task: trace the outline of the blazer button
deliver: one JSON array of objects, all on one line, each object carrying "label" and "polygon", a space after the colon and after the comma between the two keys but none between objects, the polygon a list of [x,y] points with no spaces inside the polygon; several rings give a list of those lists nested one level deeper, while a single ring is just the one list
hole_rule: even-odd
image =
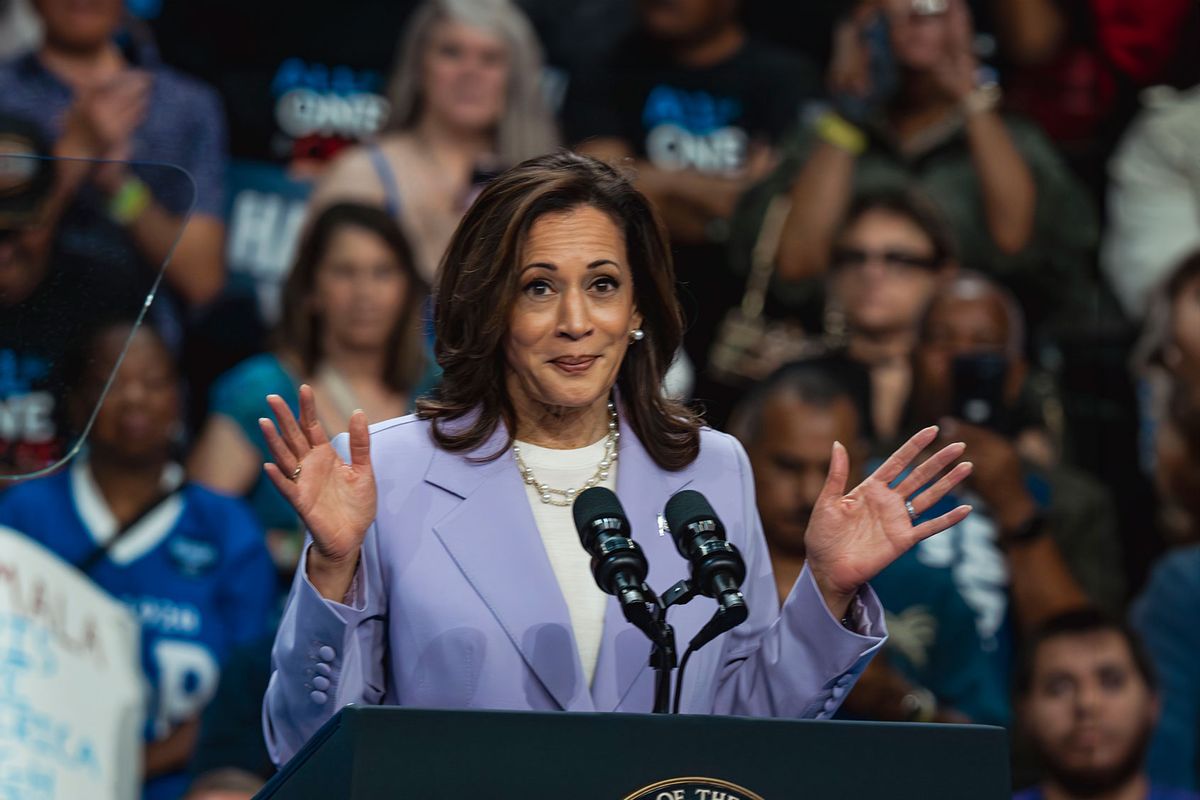
[{"label": "blazer button", "polygon": [[314,667],[316,675],[328,677],[330,676],[332,671],[330,665],[324,662],[318,662]]},{"label": "blazer button", "polygon": [[322,662],[331,662],[335,657],[336,653],[334,649],[327,645],[322,645],[318,651],[318,656]]},{"label": "blazer button", "polygon": [[835,713],[838,707],[838,700],[832,696],[831,698],[827,699],[824,705],[824,709],[827,714],[831,716]]},{"label": "blazer button", "polygon": [[323,691],[315,690],[310,693],[310,698],[316,705],[322,705],[326,703],[327,699],[327,694]]},{"label": "blazer button", "polygon": [[[840,684],[832,688],[831,692],[834,700],[841,700],[846,693],[846,688]],[[317,685],[317,681],[322,680],[322,679],[318,677],[314,679],[314,685]]]},{"label": "blazer button", "polygon": [[330,681],[328,678],[317,675],[312,680],[312,685],[314,689],[324,692],[330,687]]}]

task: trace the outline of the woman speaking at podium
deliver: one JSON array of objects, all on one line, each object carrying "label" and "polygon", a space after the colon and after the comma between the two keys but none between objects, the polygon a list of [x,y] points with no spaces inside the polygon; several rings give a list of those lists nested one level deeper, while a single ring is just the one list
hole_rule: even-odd
[{"label": "woman speaking at podium", "polygon": [[[918,526],[912,522],[970,472],[959,444],[943,448],[890,488],[937,436],[934,427],[916,434],[864,482],[847,493],[847,453],[838,444],[806,535],[807,565],[780,609],[756,506],[748,458],[733,437],[711,430],[661,390],[662,379],[681,340],[682,321],[666,234],[645,198],[616,170],[586,157],[560,152],[525,162],[494,179],[468,211],[444,255],[436,295],[436,356],[444,372],[437,398],[419,402],[417,414],[368,427],[361,411],[351,418],[348,433],[331,444],[316,418],[311,390],[302,387],[299,421],[277,397],[267,398],[279,424],[261,422],[274,459],[264,469],[305,522],[310,535],[274,646],[273,672],[264,703],[265,736],[275,762],[284,763],[337,710],[348,703],[453,708],[649,712],[654,688],[647,638],[623,619],[617,599],[597,589],[571,517],[571,499],[589,486],[614,489],[650,565],[648,584],[661,590],[689,572],[658,520],[668,498],[685,487],[704,493],[746,560],[748,620],[694,655],[681,693],[683,712],[793,717],[829,717],[886,636],[881,607],[866,582],[919,540],[954,525],[970,512],[965,505]],[[671,608],[670,619],[682,642],[695,635],[713,613],[713,603],[701,600]]]}]

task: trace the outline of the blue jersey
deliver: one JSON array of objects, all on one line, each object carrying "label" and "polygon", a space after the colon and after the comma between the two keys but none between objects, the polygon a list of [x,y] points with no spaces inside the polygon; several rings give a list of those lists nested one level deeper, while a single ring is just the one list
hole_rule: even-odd
[{"label": "blue jersey", "polygon": [[[147,712],[147,740],[165,736],[175,724],[196,717],[215,692],[222,662],[234,647],[266,635],[277,593],[275,572],[260,529],[249,509],[240,501],[218,495],[194,484],[183,484],[114,543],[106,557],[89,570],[90,578],[133,610],[142,623],[142,665],[153,692]],[[68,470],[47,478],[18,485],[0,496],[0,523],[29,535],[70,563],[80,565],[118,527],[94,482],[85,461],[79,460]],[[142,796],[148,800],[178,799],[186,788],[186,774],[181,770],[148,781]]]}]

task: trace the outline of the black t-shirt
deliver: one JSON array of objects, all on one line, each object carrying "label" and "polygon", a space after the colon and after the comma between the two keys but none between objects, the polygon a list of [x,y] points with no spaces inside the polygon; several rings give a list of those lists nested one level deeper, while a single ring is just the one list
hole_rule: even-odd
[{"label": "black t-shirt", "polygon": [[618,137],[628,142],[636,154],[665,169],[693,168],[708,174],[732,173],[744,166],[751,144],[773,145],[799,121],[800,108],[820,90],[816,71],[803,56],[751,39],[731,57],[715,65],[697,68],[677,65],[658,52],[659,45],[636,38],[625,45],[607,67],[577,76],[569,90],[564,111],[564,127],[572,143],[594,137]]},{"label": "black t-shirt", "polygon": [[[665,170],[690,168],[709,175],[734,175],[744,167],[753,146],[775,146],[784,135],[799,124],[802,107],[820,92],[818,73],[803,56],[751,38],[735,55],[716,65],[695,69],[671,63],[652,42],[636,39],[629,42],[607,68],[579,76],[569,88],[563,124],[571,143],[594,137],[617,137],[627,142],[636,155]],[[723,244],[673,245],[681,301],[688,323],[684,346],[697,371],[697,397],[705,402],[711,423],[718,425],[731,401],[722,387],[710,385],[704,375],[708,352],[722,315],[740,300],[745,281],[729,269]]]}]

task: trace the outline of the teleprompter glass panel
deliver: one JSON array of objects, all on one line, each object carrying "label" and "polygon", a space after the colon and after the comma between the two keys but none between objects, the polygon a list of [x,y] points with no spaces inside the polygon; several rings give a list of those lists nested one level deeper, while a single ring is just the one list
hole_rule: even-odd
[{"label": "teleprompter glass panel", "polygon": [[[167,269],[194,205],[195,189],[191,177],[179,167],[157,163],[54,158],[39,154],[35,146],[20,136],[0,130],[0,490],[16,481],[48,474],[63,466],[82,449],[104,397],[109,393],[134,332],[142,325],[152,325],[175,354],[181,338],[182,305],[169,289]],[[103,347],[96,339],[106,330]]]}]

